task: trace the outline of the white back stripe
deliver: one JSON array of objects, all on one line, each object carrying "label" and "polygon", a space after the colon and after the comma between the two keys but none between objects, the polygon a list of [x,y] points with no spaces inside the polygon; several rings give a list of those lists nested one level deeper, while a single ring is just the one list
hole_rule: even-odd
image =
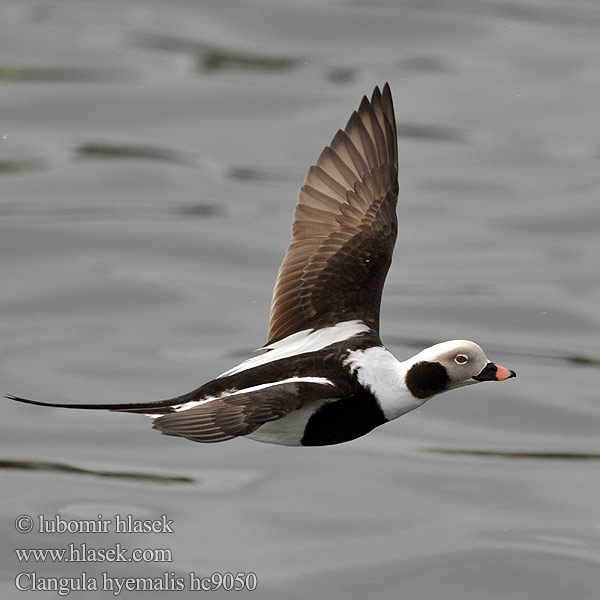
[{"label": "white back stripe", "polygon": [[[192,401],[173,407],[176,412],[180,412],[188,410],[215,400],[233,396],[240,394],[254,392],[271,387],[291,383],[314,383],[333,386],[334,385],[329,379],[322,377],[297,377],[297,376],[278,381],[265,383],[241,389],[229,391],[215,397],[211,397],[196,401]],[[154,417],[161,415],[148,415]]]},{"label": "white back stripe", "polygon": [[315,330],[309,329],[295,333],[265,347],[265,353],[247,360],[223,373],[218,377],[226,377],[257,366],[262,365],[278,360],[306,353],[318,351],[332,344],[343,341],[370,329],[365,323],[359,320],[352,320],[339,323],[333,326]]}]

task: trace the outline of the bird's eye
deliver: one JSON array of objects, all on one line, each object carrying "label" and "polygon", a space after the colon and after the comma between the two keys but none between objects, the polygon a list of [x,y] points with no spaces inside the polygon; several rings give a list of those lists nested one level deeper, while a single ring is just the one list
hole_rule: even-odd
[{"label": "bird's eye", "polygon": [[455,362],[459,364],[464,364],[468,362],[468,356],[467,356],[463,354],[458,354],[455,358]]}]

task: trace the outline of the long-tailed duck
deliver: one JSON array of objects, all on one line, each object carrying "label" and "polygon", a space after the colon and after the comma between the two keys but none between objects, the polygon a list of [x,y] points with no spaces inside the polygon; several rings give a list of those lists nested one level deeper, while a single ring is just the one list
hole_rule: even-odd
[{"label": "long-tailed duck", "polygon": [[403,361],[398,361],[384,346],[379,335],[379,317],[381,297],[397,234],[398,159],[396,125],[389,85],[374,89],[370,102],[367,96],[308,172],[295,210],[291,241],[279,270],[271,306],[268,340],[263,353],[251,358],[191,392],[168,400],[136,404],[65,404],[40,402],[7,395],[16,401],[45,406],[140,413],[153,418],[153,427],[163,433],[199,442],[219,442],[242,436],[267,443],[310,446],[330,445],[350,441],[418,407],[436,394],[481,381],[500,381],[516,376],[515,372],[489,361],[480,346],[468,340],[453,340],[434,345]]}]

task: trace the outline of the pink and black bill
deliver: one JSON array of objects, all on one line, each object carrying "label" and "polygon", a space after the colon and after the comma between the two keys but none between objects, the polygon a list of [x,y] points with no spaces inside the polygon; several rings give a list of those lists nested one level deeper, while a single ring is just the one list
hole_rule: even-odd
[{"label": "pink and black bill", "polygon": [[500,365],[490,362],[489,362],[479,374],[473,377],[474,380],[479,381],[503,381],[510,378],[516,377],[516,372],[508,369]]}]

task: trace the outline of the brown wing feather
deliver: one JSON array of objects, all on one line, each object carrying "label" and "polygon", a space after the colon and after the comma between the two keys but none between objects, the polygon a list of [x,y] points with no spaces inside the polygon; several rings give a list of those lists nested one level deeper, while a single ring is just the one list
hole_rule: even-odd
[{"label": "brown wing feather", "polygon": [[170,412],[156,418],[153,423],[153,428],[159,430],[163,434],[182,437],[198,442],[210,443],[222,441],[249,434],[265,423],[279,419],[311,400],[340,396],[340,390],[333,385],[303,382],[295,382],[277,385],[261,390],[236,394],[208,402],[191,409],[178,412]]},{"label": "brown wing feather", "polygon": [[344,130],[337,133],[308,172],[300,192],[294,216],[292,239],[280,268],[272,300],[269,328],[269,343],[301,330],[332,325],[342,320],[361,319],[377,332],[379,327],[379,312],[384,281],[390,264],[397,231],[396,207],[398,191],[398,164],[396,126],[390,89],[387,83],[381,92],[376,86],[370,101],[364,97],[358,110],[352,114]]}]

